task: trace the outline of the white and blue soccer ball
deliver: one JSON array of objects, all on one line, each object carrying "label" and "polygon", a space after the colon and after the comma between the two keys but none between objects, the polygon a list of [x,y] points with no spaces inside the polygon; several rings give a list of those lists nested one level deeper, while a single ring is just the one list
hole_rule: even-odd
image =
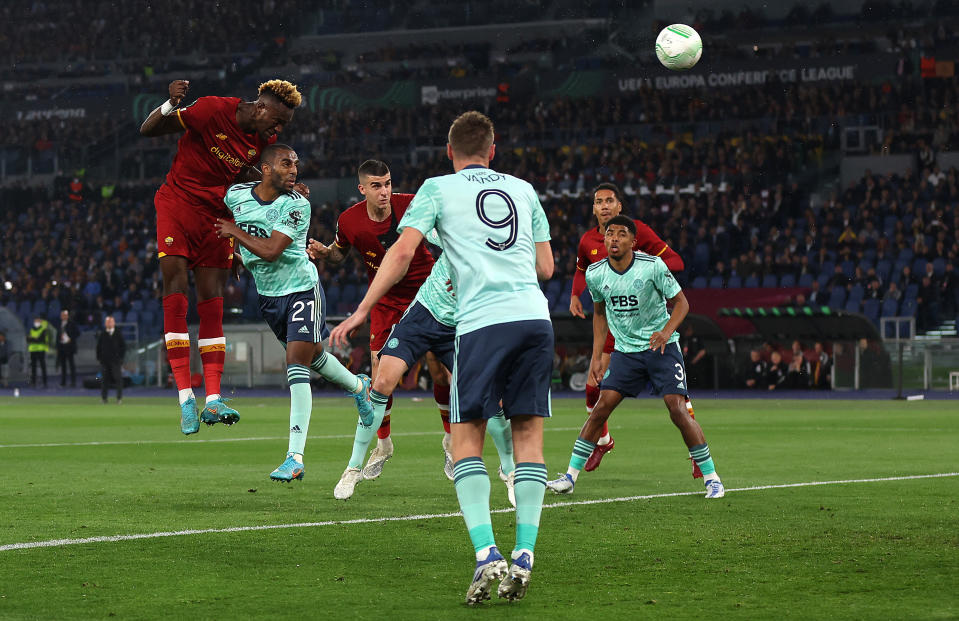
[{"label": "white and blue soccer ball", "polygon": [[672,24],[663,29],[659,34],[656,40],[655,50],[657,57],[663,66],[673,71],[684,71],[692,68],[700,60],[702,53],[702,41],[700,36],[692,27],[682,24]]}]

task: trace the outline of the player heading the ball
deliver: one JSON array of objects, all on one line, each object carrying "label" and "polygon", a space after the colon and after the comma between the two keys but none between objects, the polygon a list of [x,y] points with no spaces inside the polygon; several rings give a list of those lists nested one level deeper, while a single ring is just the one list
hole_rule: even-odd
[{"label": "player heading the ball", "polygon": [[[168,358],[177,388],[181,414],[181,432],[188,435],[198,432],[200,420],[210,425],[219,422],[230,425],[240,420],[238,412],[225,404],[219,393],[226,347],[223,331],[223,292],[233,258],[233,239],[218,237],[214,227],[215,219],[230,217],[223,201],[227,188],[234,183],[258,180],[261,174],[256,168],[265,149],[292,119],[294,110],[302,101],[296,85],[280,80],[271,80],[260,85],[256,101],[244,102],[234,97],[202,97],[185,107],[179,108],[190,86],[187,80],[174,80],[168,87],[169,99],[150,113],[141,126],[140,133],[148,137],[182,133],[170,170],[155,196],[158,254],[163,284],[164,333]],[[188,307],[188,269],[194,272],[199,320],[198,346],[203,367],[207,404],[199,417],[191,383],[190,362],[190,338],[186,319]],[[308,189],[300,183],[296,189],[308,197]]]}]

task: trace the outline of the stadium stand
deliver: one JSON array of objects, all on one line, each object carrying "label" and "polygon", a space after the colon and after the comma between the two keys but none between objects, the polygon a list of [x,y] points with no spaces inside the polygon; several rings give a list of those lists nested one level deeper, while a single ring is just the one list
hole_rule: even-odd
[{"label": "stadium stand", "polygon": [[[642,218],[683,256],[690,288],[797,288],[835,308],[862,312],[874,320],[895,314],[916,315],[923,330],[955,315],[957,286],[952,268],[959,253],[959,171],[934,159],[957,143],[959,83],[954,77],[926,85],[918,75],[919,55],[956,44],[954,10],[940,2],[931,11],[942,20],[933,33],[896,25],[916,11],[904,5],[851,18],[798,4],[785,20],[771,21],[748,11],[697,14],[695,23],[720,32],[751,31],[759,44],[752,48],[720,36],[710,53],[724,60],[815,58],[891,52],[905,59],[898,75],[876,82],[782,84],[775,80],[734,89],[687,89],[682,95],[650,88],[585,97],[514,95],[506,102],[487,103],[499,131],[496,165],[533,182],[552,218],[556,274],[544,287],[554,313],[566,311],[579,234],[593,223],[588,190],[601,180],[619,183],[627,196],[626,211]],[[410,15],[393,3],[372,1],[377,19],[357,21],[353,2],[328,2],[290,28],[292,8],[272,1],[253,7],[168,0],[154,3],[150,18],[111,3],[95,2],[80,16],[74,4],[56,1],[4,7],[0,55],[11,61],[0,73],[6,85],[0,99],[38,101],[117,93],[162,93],[170,77],[184,71],[203,77],[209,88],[244,94],[279,67],[320,86],[375,80],[522,78],[545,62],[566,69],[615,69],[629,63],[606,44],[621,9],[605,7],[610,22],[576,34],[559,29],[500,44],[470,40],[395,43],[384,39],[316,50],[323,33],[470,26],[497,23],[496,3],[420,2]],[[52,318],[60,308],[73,307],[83,326],[97,326],[104,312],[120,312],[150,335],[158,333],[158,276],[154,257],[152,194],[167,169],[175,138],[120,140],[135,122],[105,111],[77,118],[26,118],[0,126],[0,198],[2,303],[22,317],[38,312]],[[349,180],[357,163],[373,154],[391,162],[398,189],[413,190],[426,178],[449,170],[437,133],[464,104],[444,101],[428,107],[302,108],[284,136],[302,154],[301,178]],[[814,204],[811,189],[820,171],[843,150],[841,119],[856,119],[883,128],[883,139],[869,144],[866,152],[914,155],[915,165],[891,174],[867,173],[847,187],[832,187],[832,196]],[[361,263],[354,257],[323,277],[334,313],[350,312],[366,282]],[[510,3],[509,20],[521,20],[526,8],[559,20],[585,17],[578,3],[556,0],[546,3]],[[255,294],[246,274],[226,294],[233,318],[255,319]],[[346,206],[342,198],[314,204],[312,236],[331,240],[337,214]],[[780,29],[806,23],[829,24],[835,35],[814,41],[781,35]],[[175,33],[177,12],[201,16],[189,39]],[[79,42],[63,35],[81,19],[95,34]],[[242,49],[217,36],[217,23],[230,21]],[[113,177],[96,168],[108,150],[119,160]],[[108,17],[123,24],[121,37],[108,36],[101,23]],[[39,174],[49,178],[41,187],[27,182]],[[16,80],[24,70],[41,80]],[[927,263],[935,277],[922,284]]]}]

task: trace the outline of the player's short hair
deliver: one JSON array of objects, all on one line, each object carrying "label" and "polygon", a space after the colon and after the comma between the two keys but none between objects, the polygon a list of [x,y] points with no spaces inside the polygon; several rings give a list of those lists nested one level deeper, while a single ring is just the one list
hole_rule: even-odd
[{"label": "player's short hair", "polygon": [[494,141],[494,129],[493,122],[485,115],[477,111],[468,111],[457,117],[451,125],[448,135],[448,141],[454,152],[462,156],[481,156],[485,157]]},{"label": "player's short hair", "polygon": [[287,107],[293,109],[299,106],[302,101],[302,97],[296,85],[284,80],[274,79],[260,84],[258,89],[258,93],[261,97],[265,94],[273,97]]},{"label": "player's short hair", "polygon": [[607,190],[612,191],[620,204],[624,207],[626,205],[623,194],[619,187],[615,184],[610,182],[603,182],[594,187],[592,191],[592,195],[594,199],[597,192],[603,190]]},{"label": "player's short hair", "polygon": [[291,151],[295,153],[295,151],[290,145],[279,143],[274,143],[264,148],[261,155],[260,161],[272,166],[277,157],[280,152],[287,152]]},{"label": "player's short hair", "polygon": [[377,177],[385,176],[390,174],[390,170],[387,164],[381,160],[369,159],[360,164],[357,170],[357,174],[359,178],[376,176]]},{"label": "player's short hair", "polygon": [[636,232],[636,226],[634,221],[629,217],[622,215],[618,215],[611,218],[606,224],[607,229],[611,226],[615,225],[624,226],[635,238]]}]

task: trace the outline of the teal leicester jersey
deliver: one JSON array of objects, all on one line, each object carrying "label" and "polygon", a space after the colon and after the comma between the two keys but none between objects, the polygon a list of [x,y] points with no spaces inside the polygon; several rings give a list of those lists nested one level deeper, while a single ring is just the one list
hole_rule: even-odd
[{"label": "teal leicester jersey", "polygon": [[[615,350],[625,353],[638,353],[648,349],[651,335],[665,326],[669,319],[665,300],[675,297],[682,289],[661,259],[639,252],[635,252],[629,268],[620,273],[611,266],[608,258],[588,266],[586,273],[586,282],[594,302],[604,302],[609,328],[615,339]],[[668,342],[673,343],[680,339],[675,331]]]},{"label": "teal leicester jersey", "polygon": [[275,261],[270,262],[262,259],[238,244],[243,263],[253,276],[258,292],[263,296],[277,297],[311,289],[318,281],[318,273],[305,251],[311,213],[310,203],[301,195],[295,192],[283,194],[270,203],[264,203],[252,192],[259,182],[234,185],[227,191],[224,202],[233,215],[238,227],[254,237],[270,238],[274,230],[293,240]]},{"label": "teal leicester jersey", "polygon": [[[447,283],[451,281],[450,271],[445,251],[435,263],[429,276],[420,287],[416,295],[415,300],[420,302],[433,316],[437,321],[451,327],[455,326],[455,315],[456,305],[454,296]],[[442,248],[442,241],[434,229],[425,237],[429,243]]]},{"label": "teal leicester jersey", "polygon": [[490,325],[528,320],[549,319],[548,304],[539,286],[535,269],[536,256],[535,243],[550,240],[549,225],[536,193],[530,184],[520,179],[479,166],[471,166],[453,174],[428,179],[418,191],[400,223],[399,230],[412,227],[425,235],[435,228],[441,240],[451,273],[456,299],[457,334],[464,334]]}]

